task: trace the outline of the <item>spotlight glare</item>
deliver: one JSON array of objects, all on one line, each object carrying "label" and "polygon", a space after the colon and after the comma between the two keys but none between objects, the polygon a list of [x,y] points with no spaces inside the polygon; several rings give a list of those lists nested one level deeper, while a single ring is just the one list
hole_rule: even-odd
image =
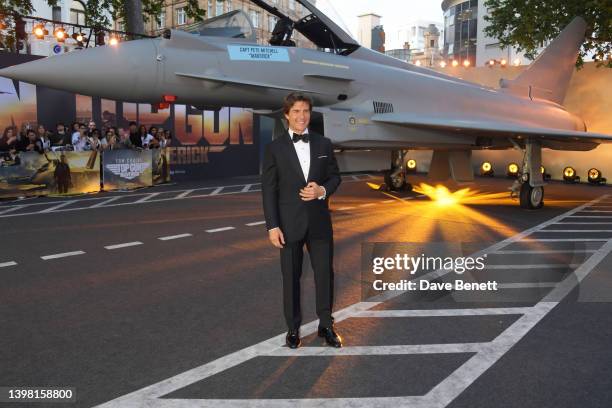
[{"label": "spotlight glare", "polygon": [[576,172],[574,168],[570,166],[564,168],[563,173],[563,178],[565,182],[574,183],[579,182],[580,177],[576,175]]},{"label": "spotlight glare", "polygon": [[439,64],[441,68],[445,68],[447,64],[445,61],[441,61]]},{"label": "spotlight glare", "polygon": [[417,166],[417,164],[416,160],[412,159],[410,159],[406,162],[406,166],[407,170],[411,171],[415,171]]},{"label": "spotlight glare", "polygon": [[590,184],[601,185],[599,184],[604,184],[608,183],[606,179],[602,177],[602,172],[595,168],[591,168],[588,172],[588,181]]},{"label": "spotlight glare", "polygon": [[57,28],[54,32],[54,35],[58,42],[64,42],[64,41],[66,38],[66,32],[64,28],[63,27],[59,27],[61,28]]},{"label": "spotlight glare", "polygon": [[518,164],[514,163],[510,163],[507,168],[507,173],[508,177],[517,177],[519,172],[519,168]]},{"label": "spotlight glare", "polygon": [[463,62],[463,66],[467,68],[468,67],[470,66],[470,61],[468,60],[464,60]]},{"label": "spotlight glare", "polygon": [[500,62],[500,64],[503,68],[504,67],[507,65],[507,61],[506,59],[502,59]]},{"label": "spotlight glare", "polygon": [[33,33],[37,38],[38,39],[42,39],[44,36],[44,26],[41,24],[36,24],[38,25],[34,26]]},{"label": "spotlight glare", "polygon": [[490,176],[490,177],[494,176],[494,173],[493,168],[491,163],[487,161],[486,161],[482,163],[480,168],[480,172],[482,176]]},{"label": "spotlight glare", "polygon": [[422,61],[418,60],[414,63],[414,65],[419,66],[421,66],[421,62]]},{"label": "spotlight glare", "polygon": [[452,62],[452,66],[455,67],[456,67],[460,64],[459,63],[457,60],[453,60]]}]

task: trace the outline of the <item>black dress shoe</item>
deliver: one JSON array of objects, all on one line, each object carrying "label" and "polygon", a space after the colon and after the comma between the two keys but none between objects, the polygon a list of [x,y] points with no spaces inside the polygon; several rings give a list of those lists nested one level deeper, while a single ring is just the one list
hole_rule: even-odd
[{"label": "black dress shoe", "polygon": [[318,328],[318,337],[324,337],[327,344],[333,347],[338,348],[342,347],[342,341],[339,335],[337,334],[332,326],[327,328],[321,327]]},{"label": "black dress shoe", "polygon": [[301,340],[299,336],[299,329],[295,329],[293,330],[289,330],[286,336],[286,345],[290,348],[294,349],[298,348],[301,344]]}]

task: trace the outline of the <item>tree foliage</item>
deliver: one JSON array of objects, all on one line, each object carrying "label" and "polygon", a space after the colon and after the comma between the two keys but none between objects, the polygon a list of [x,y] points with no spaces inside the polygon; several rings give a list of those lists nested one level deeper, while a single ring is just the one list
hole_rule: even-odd
[{"label": "tree foliage", "polygon": [[605,66],[612,69],[612,0],[485,0],[485,6],[488,10],[488,15],[484,17],[489,25],[484,30],[486,35],[499,39],[502,48],[513,46],[525,54],[528,58],[533,59],[537,56],[538,50],[548,42],[556,37],[565,26],[576,16],[582,16],[587,21],[587,28],[585,39],[576,62],[577,67],[581,67],[589,54],[594,53],[593,59],[597,62],[597,66]]},{"label": "tree foliage", "polygon": [[[88,0],[85,5],[85,25],[92,27],[111,29],[113,20],[121,20],[125,22],[126,31],[138,34],[144,34],[141,29],[135,30],[134,27],[143,27],[143,22],[147,22],[153,19],[159,24],[165,0]],[[0,42],[9,48],[14,48],[15,38],[15,15],[30,16],[36,13],[31,0],[0,0]],[[200,8],[197,0],[187,0],[185,7],[186,16],[200,22],[205,16],[205,10]],[[137,1],[141,3],[142,14],[136,15],[127,13],[127,2],[133,3]],[[60,0],[46,0],[49,6],[57,6]]]}]

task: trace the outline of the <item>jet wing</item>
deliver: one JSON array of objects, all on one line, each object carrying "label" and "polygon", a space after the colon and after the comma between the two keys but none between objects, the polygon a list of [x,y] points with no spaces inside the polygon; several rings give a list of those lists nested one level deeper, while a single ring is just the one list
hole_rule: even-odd
[{"label": "jet wing", "polygon": [[257,81],[252,81],[236,78],[222,76],[201,74],[197,73],[188,73],[176,72],[175,75],[188,78],[197,79],[231,85],[250,86],[265,89],[277,89],[292,92],[301,92],[315,94],[321,94],[320,92],[299,88],[285,86]]},{"label": "jet wing", "polygon": [[612,143],[612,135],[589,132],[567,130],[550,128],[532,127],[520,125],[481,120],[430,117],[400,113],[386,113],[374,115],[371,120],[374,122],[399,125],[411,128],[448,130],[450,132],[459,132],[463,134],[472,134],[480,136],[505,138],[523,136],[535,136],[543,139],[567,142],[608,143]]}]

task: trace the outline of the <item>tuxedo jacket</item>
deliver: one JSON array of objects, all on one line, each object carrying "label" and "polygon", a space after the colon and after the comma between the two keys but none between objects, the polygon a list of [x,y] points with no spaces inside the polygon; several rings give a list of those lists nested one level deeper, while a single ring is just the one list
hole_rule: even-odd
[{"label": "tuxedo jacket", "polygon": [[[280,227],[286,242],[294,242],[303,239],[308,230],[310,238],[332,238],[332,227],[328,204],[330,196],[335,192],[341,181],[338,166],[333,150],[331,140],[318,134],[309,132],[310,164],[308,176],[305,180],[292,139],[287,132],[266,146],[263,160],[262,181],[263,204],[267,230]],[[326,189],[326,198],[303,201],[299,195],[300,189],[304,188],[311,180]]]}]

